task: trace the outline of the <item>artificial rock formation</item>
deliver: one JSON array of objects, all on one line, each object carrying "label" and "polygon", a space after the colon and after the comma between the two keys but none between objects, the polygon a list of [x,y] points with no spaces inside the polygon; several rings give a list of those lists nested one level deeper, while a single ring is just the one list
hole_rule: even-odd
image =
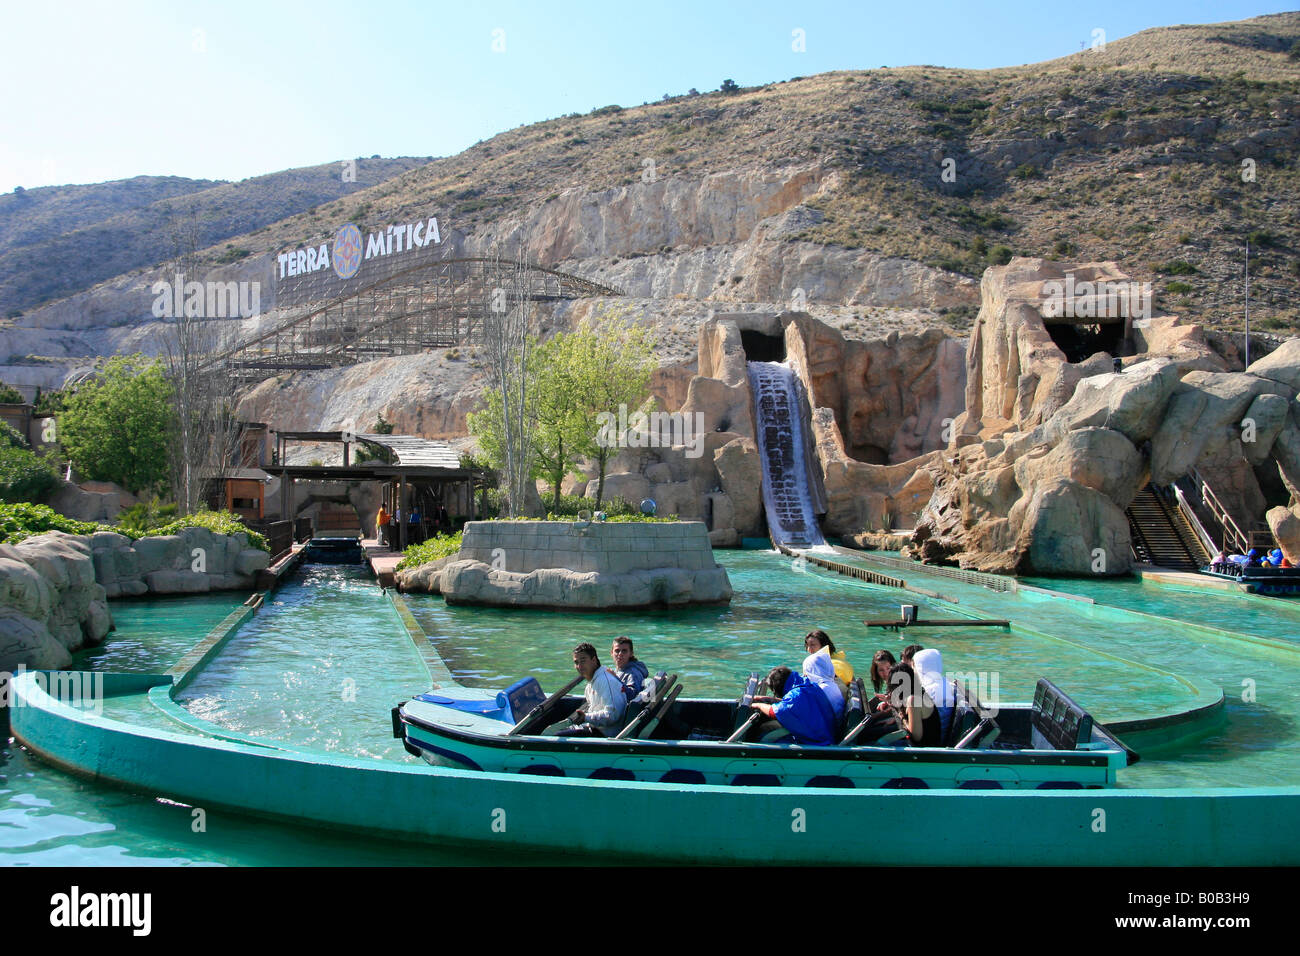
[{"label": "artificial rock formation", "polygon": [[0,671],[12,672],[20,663],[29,668],[62,668],[72,663],[71,651],[100,643],[113,627],[105,590],[96,580],[91,548],[85,536],[76,536],[54,531],[25,540],[15,545],[0,545]]},{"label": "artificial rock formation", "polygon": [[176,535],[132,539],[110,531],[78,536],[52,530],[11,545],[0,545],[0,671],[12,671],[19,663],[31,668],[64,668],[72,662],[71,652],[100,643],[114,625],[107,601],[114,598],[152,594],[202,593],[222,589],[252,589],[257,572],[269,566],[269,554],[249,545],[245,534],[219,535],[202,528],[189,528]]},{"label": "artificial rock formation", "polygon": [[[1294,492],[1300,480],[1300,403],[1300,342],[1290,341],[1243,372],[1230,372],[1208,346],[1200,329],[1170,316],[1130,317],[1114,354],[1098,353],[1070,363],[1044,321],[1045,285],[1071,273],[1080,280],[1128,283],[1112,262],[1068,267],[1035,259],[1015,259],[1007,266],[990,268],[983,279],[984,302],[967,352],[967,409],[954,423],[955,436],[934,472],[935,490],[913,537],[911,553],[926,560],[951,561],[982,570],[1042,574],[1119,574],[1131,567],[1131,544],[1124,510],[1147,481],[1166,486],[1196,469],[1243,528],[1263,513],[1268,496],[1284,483]],[[1289,534],[1300,552],[1300,510],[1281,507],[1268,512],[1280,542]],[[1123,372],[1112,371],[1115,357],[1121,357]]]}]

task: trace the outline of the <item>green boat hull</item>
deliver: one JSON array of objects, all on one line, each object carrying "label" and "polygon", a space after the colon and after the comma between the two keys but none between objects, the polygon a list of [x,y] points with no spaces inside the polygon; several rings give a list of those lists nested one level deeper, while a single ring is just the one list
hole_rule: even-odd
[{"label": "green boat hull", "polygon": [[[1272,865],[1300,863],[1300,788],[1026,791],[824,789],[695,785],[575,779],[435,768],[413,759],[407,763],[359,759],[234,739],[130,725],[69,706],[46,693],[32,673],[14,679],[11,724],[14,735],[36,754],[77,773],[201,807],[216,807],[442,845],[531,847],[551,853],[583,854],[593,862],[650,860],[709,863],[981,865]],[[105,676],[105,694],[168,693],[171,677]],[[899,826],[900,822],[920,819],[926,827]]]}]

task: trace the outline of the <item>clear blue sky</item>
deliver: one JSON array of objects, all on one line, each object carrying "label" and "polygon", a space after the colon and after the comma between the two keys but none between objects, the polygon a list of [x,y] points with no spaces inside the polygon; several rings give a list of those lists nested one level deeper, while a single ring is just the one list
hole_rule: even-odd
[{"label": "clear blue sky", "polygon": [[[0,48],[4,103],[0,110],[0,191],[53,184],[95,182],[144,174],[230,179],[357,156],[449,155],[507,128],[613,103],[630,106],[694,88],[714,91],[726,77],[746,86],[831,70],[919,64],[982,68],[1038,61],[1074,52],[1100,27],[1110,41],[1152,26],[1240,19],[1287,9],[1287,4],[1261,0],[1209,2],[925,2],[775,2],[723,3],[632,0],[572,3],[380,2],[245,2],[35,2],[5,6]],[[794,30],[804,30],[806,52],[792,50]]]}]

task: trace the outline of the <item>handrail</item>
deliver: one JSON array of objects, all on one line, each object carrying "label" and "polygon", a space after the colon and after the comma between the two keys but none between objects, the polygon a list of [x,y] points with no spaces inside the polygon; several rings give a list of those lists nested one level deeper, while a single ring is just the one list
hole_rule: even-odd
[{"label": "handrail", "polygon": [[1203,500],[1211,514],[1224,528],[1224,550],[1232,549],[1235,553],[1246,553],[1249,549],[1249,539],[1241,530],[1200,473],[1198,469],[1192,467],[1187,473],[1198,487]]},{"label": "handrail", "polygon": [[1173,488],[1180,511],[1195,535],[1199,538],[1202,545],[1206,550],[1207,555],[1214,556],[1219,550],[1213,539],[1205,528],[1181,489],[1175,484]]}]

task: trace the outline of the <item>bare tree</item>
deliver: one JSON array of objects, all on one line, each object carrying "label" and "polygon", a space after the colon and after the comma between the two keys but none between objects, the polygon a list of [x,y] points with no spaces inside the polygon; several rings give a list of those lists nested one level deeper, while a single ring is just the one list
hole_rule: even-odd
[{"label": "bare tree", "polygon": [[531,480],[533,457],[533,439],[529,410],[531,399],[527,370],[532,339],[531,335],[533,304],[529,286],[530,275],[523,261],[523,242],[514,264],[497,257],[493,269],[498,284],[490,290],[484,325],[484,342],[489,362],[489,385],[498,391],[502,399],[501,443],[504,480],[510,517],[520,516],[525,509],[527,482]]},{"label": "bare tree", "polygon": [[221,484],[232,463],[238,447],[239,427],[233,415],[235,390],[233,378],[211,364],[211,358],[221,350],[237,329],[237,324],[207,314],[208,297],[203,295],[203,308],[191,308],[187,288],[191,282],[200,282],[200,235],[196,209],[192,206],[181,212],[171,211],[169,229],[174,255],[166,281],[173,286],[173,301],[181,307],[170,309],[160,348],[174,392],[177,431],[170,445],[172,492],[179,511],[189,515],[205,506],[205,489],[212,481]]}]

